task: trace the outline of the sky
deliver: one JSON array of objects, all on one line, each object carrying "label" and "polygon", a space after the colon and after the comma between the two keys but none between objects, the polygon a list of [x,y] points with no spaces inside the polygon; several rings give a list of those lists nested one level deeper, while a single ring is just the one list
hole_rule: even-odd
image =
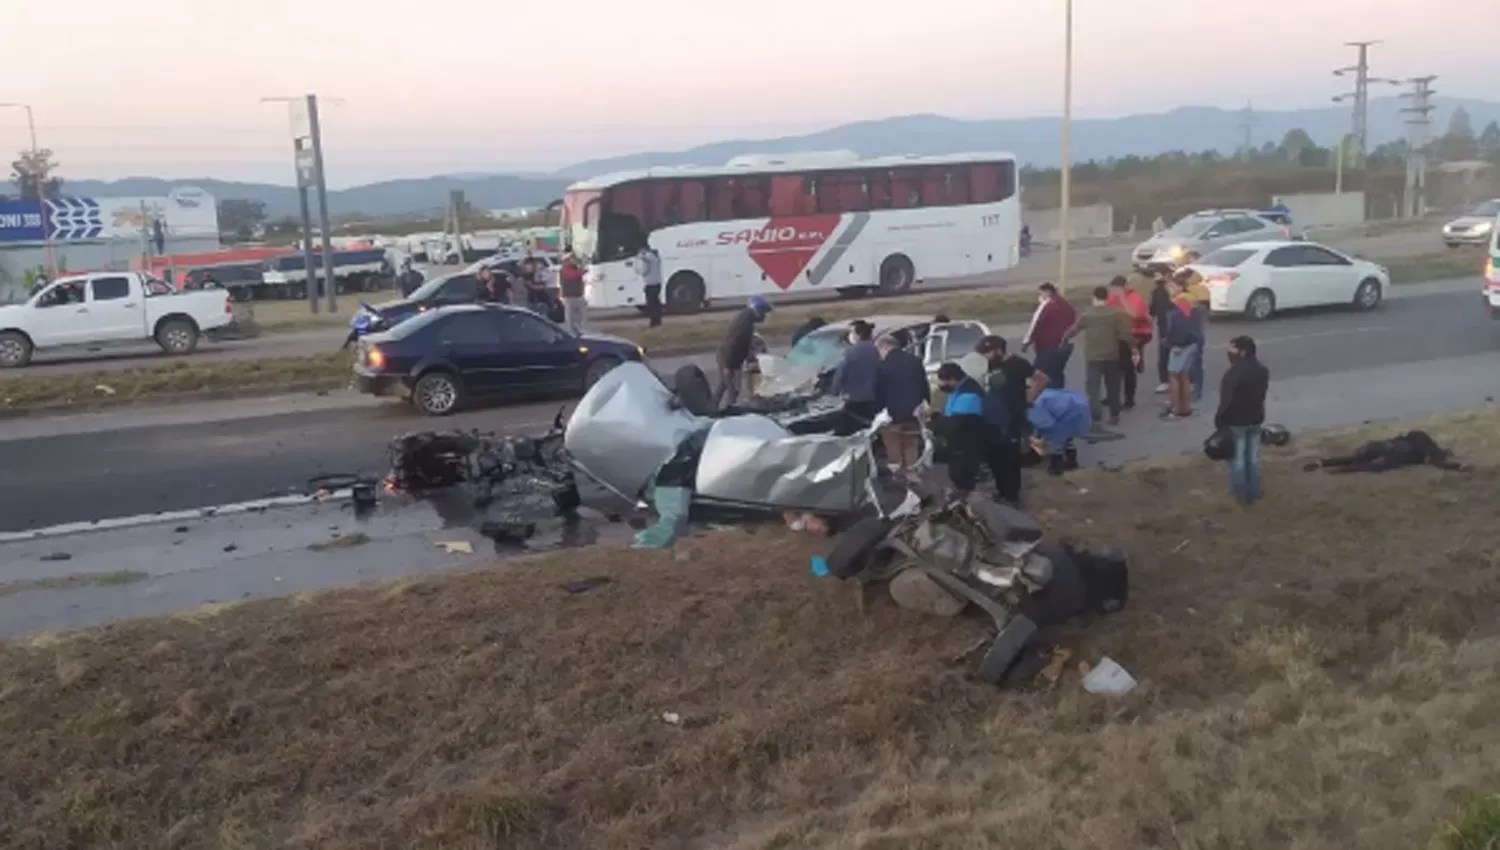
[{"label": "sky", "polygon": [[[64,177],[112,179],[130,175],[292,182],[291,123],[286,104],[260,102],[265,97],[320,94],[329,183],[336,188],[383,179],[476,171],[544,171],[589,158],[737,138],[796,134],[851,121],[917,113],[993,119],[1061,113],[1065,0],[756,0],[728,3],[717,0],[440,0],[151,0],[139,4],[110,0],[0,0],[0,49],[8,69],[0,80],[0,100],[33,106],[40,146],[55,150]],[[1500,3],[1493,0],[1284,0],[1235,6],[1231,15],[1209,0],[1074,0],[1074,115],[1100,117],[1167,110],[1184,104],[1267,109],[1325,106],[1345,85],[1330,72],[1354,60],[1344,41],[1383,39],[1371,52],[1372,73],[1393,78],[1435,73],[1443,95],[1500,98]],[[24,111],[0,107],[0,151],[27,146]]]}]

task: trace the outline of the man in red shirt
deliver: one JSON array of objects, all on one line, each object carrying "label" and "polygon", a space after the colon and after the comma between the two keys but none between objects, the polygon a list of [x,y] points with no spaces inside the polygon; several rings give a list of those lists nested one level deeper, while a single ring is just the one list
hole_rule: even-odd
[{"label": "man in red shirt", "polygon": [[1127,410],[1134,408],[1139,376],[1145,372],[1144,352],[1153,335],[1153,322],[1144,299],[1138,292],[1130,288],[1125,277],[1116,275],[1110,283],[1108,304],[1124,311],[1130,319],[1132,343],[1121,345],[1120,356],[1120,367],[1123,378],[1124,402],[1121,408]]},{"label": "man in red shirt", "polygon": [[1047,377],[1048,386],[1055,389],[1065,389],[1065,370],[1073,349],[1073,344],[1065,339],[1068,330],[1075,324],[1077,317],[1073,307],[1062,296],[1051,282],[1039,286],[1039,304],[1022,345],[1022,353],[1035,348],[1035,367]]}]

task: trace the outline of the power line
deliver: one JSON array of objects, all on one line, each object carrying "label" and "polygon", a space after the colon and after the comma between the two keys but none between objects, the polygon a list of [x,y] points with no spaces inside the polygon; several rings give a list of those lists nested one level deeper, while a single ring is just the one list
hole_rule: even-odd
[{"label": "power line", "polygon": [[[1353,90],[1333,97],[1335,103],[1353,99],[1352,131],[1351,135],[1354,143],[1354,168],[1364,169],[1367,154],[1369,85],[1373,83],[1400,85],[1399,81],[1369,76],[1368,52],[1370,47],[1382,43],[1379,41],[1346,42],[1345,46],[1354,47],[1357,52],[1356,64],[1332,71],[1336,77],[1353,73],[1355,77],[1355,86]],[[1343,146],[1340,139],[1340,152]]]},{"label": "power line", "polygon": [[1430,141],[1431,114],[1436,108],[1430,100],[1434,92],[1430,85],[1436,78],[1435,74],[1408,79],[1413,91],[1401,94],[1402,99],[1411,99],[1411,105],[1402,108],[1401,112],[1408,116],[1406,122],[1408,129],[1408,147],[1406,159],[1406,176],[1405,209],[1407,217],[1417,217],[1426,212],[1426,183],[1428,146]]},{"label": "power line", "polygon": [[1252,159],[1254,153],[1253,136],[1253,129],[1255,122],[1255,117],[1252,102],[1247,100],[1246,107],[1242,111],[1243,119],[1239,126],[1243,134],[1243,146],[1244,156],[1246,160]]}]

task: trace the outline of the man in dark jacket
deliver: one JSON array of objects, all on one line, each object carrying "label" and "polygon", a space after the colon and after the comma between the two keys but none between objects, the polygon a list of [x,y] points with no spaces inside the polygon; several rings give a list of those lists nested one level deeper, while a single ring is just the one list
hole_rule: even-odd
[{"label": "man in dark jacket", "polygon": [[1167,337],[1167,329],[1169,314],[1173,308],[1171,292],[1168,288],[1168,280],[1165,273],[1158,273],[1154,278],[1149,304],[1149,313],[1155,323],[1158,354],[1157,372],[1159,380],[1156,390],[1156,394],[1166,394],[1169,389],[1168,362],[1169,348]]},{"label": "man in dark jacket", "polygon": [[988,464],[996,477],[997,487],[1001,486],[1006,471],[1003,466],[997,467],[997,448],[1003,444],[1008,418],[999,400],[988,393],[980,383],[968,375],[957,363],[949,362],[940,366],[937,375],[939,385],[948,396],[944,410],[949,458],[948,465],[950,479],[955,489],[965,493],[973,492],[976,486],[981,465]]},{"label": "man in dark jacket", "polygon": [[1007,417],[1004,429],[992,443],[988,461],[995,475],[999,499],[1017,505],[1020,499],[1022,457],[1028,422],[1027,411],[1033,401],[1049,384],[1049,378],[1024,358],[1009,354],[1007,341],[1002,337],[991,334],[981,339],[975,350],[987,359],[986,391],[998,400]]},{"label": "man in dark jacket", "polygon": [[758,294],[749,300],[747,307],[737,312],[731,320],[727,333],[717,352],[718,382],[714,398],[714,409],[721,409],[732,406],[737,402],[743,381],[745,365],[750,356],[756,324],[762,321],[773,310],[768,300]]},{"label": "man in dark jacket", "polygon": [[1051,385],[1058,389],[1065,388],[1065,370],[1074,346],[1063,339],[1067,332],[1074,324],[1077,318],[1075,311],[1052,283],[1043,283],[1038,290],[1039,304],[1022,345],[1022,354],[1034,347],[1036,351],[1035,360],[1036,368],[1046,374]]},{"label": "man in dark jacket", "polygon": [[424,281],[424,276],[413,267],[412,259],[408,257],[402,261],[401,269],[397,279],[398,288],[403,298],[408,298]]},{"label": "man in dark jacket", "polygon": [[832,393],[843,397],[849,434],[868,425],[881,408],[878,390],[879,373],[882,362],[880,354],[873,341],[873,326],[863,320],[851,323],[851,345],[845,349],[842,361],[833,378]]},{"label": "man in dark jacket", "polygon": [[1219,406],[1215,418],[1215,429],[1228,431],[1233,437],[1233,452],[1229,461],[1230,490],[1237,500],[1248,506],[1261,497],[1260,472],[1260,454],[1262,426],[1265,420],[1265,401],[1268,389],[1269,370],[1258,360],[1255,341],[1250,336],[1237,336],[1229,342],[1228,354],[1231,365],[1222,378]]},{"label": "man in dark jacket", "polygon": [[903,471],[909,471],[914,467],[921,454],[921,429],[917,419],[917,410],[930,400],[930,386],[925,368],[921,360],[903,347],[893,334],[885,334],[876,341],[876,347],[882,360],[879,368],[878,385],[878,397],[892,421],[881,431],[888,462]]}]

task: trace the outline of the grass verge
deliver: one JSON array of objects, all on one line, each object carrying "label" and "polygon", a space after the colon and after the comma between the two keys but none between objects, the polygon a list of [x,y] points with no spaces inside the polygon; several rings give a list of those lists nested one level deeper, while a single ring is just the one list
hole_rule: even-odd
[{"label": "grass verge", "polygon": [[[1189,456],[1035,482],[1037,515],[1056,533],[1126,547],[1134,560],[1131,603],[1121,614],[1054,636],[1081,660],[1117,659],[1142,685],[1118,700],[1085,694],[1071,669],[1054,689],[1005,694],[973,682],[959,657],[982,635],[980,623],[905,613],[882,598],[861,610],[849,585],[809,576],[806,557],[826,544],[779,529],[718,532],[682,542],[673,554],[601,547],[481,570],[218,608],[0,645],[0,846],[115,846],[347,848],[656,848],[1277,847],[1408,850],[1485,819],[1461,812],[1474,790],[1500,788],[1500,557],[1500,530],[1489,507],[1500,480],[1500,416],[1492,408],[1422,424],[1476,469],[1465,474],[1424,468],[1361,477],[1302,472],[1299,454],[1364,440],[1371,432],[1305,440],[1267,457],[1267,502],[1244,512],[1224,495],[1223,468]],[[612,582],[572,596],[560,584],[595,575]]]},{"label": "grass verge", "polygon": [[77,573],[48,577],[10,581],[0,581],[0,597],[7,596],[34,590],[68,590],[91,586],[110,586],[133,583],[148,578],[147,573],[131,570],[118,570],[114,571],[91,573]]}]

